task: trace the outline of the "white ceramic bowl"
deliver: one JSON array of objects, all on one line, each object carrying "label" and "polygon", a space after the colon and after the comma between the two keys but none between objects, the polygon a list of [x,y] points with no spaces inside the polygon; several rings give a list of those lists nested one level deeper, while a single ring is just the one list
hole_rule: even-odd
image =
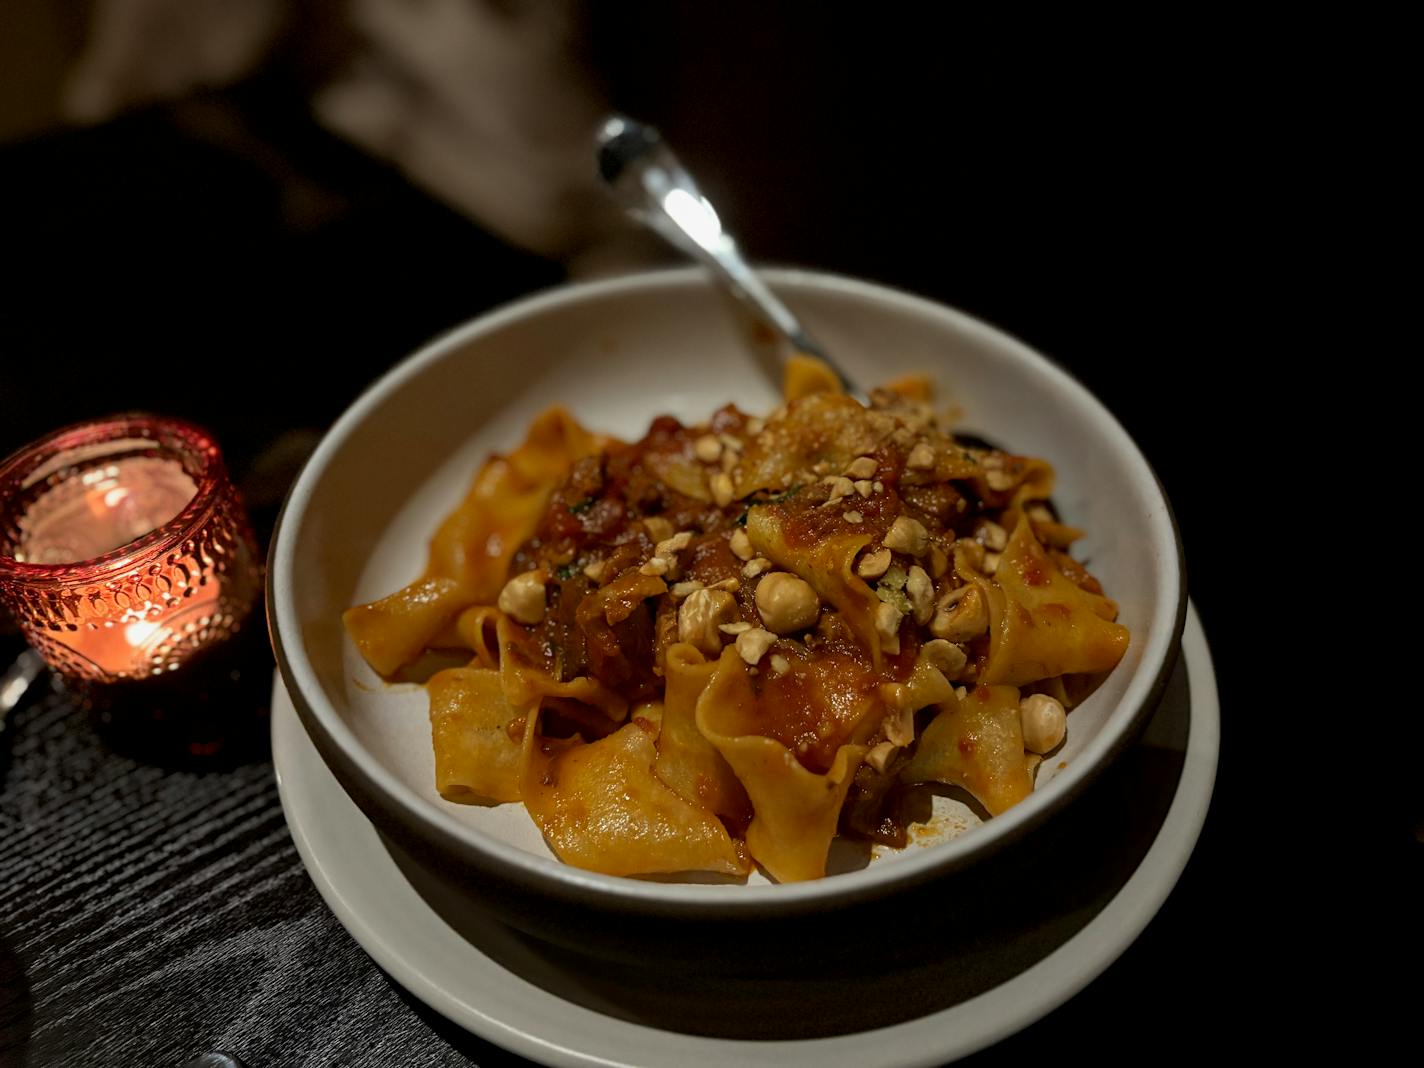
[{"label": "white ceramic bowl", "polygon": [[1118,603],[1133,640],[1124,660],[1090,699],[1071,713],[1066,746],[1040,769],[1034,794],[1005,814],[950,839],[879,858],[868,866],[807,883],[714,885],[611,877],[569,868],[553,858],[521,805],[482,807],[445,803],[435,791],[425,692],[416,686],[386,686],[365,666],[344,634],[340,618],[345,607],[390,593],[421,573],[430,536],[488,453],[516,445],[533,415],[552,403],[565,403],[584,425],[636,440],[660,412],[695,422],[728,400],[757,413],[778,403],[778,388],[753,355],[726,303],[698,269],[682,269],[559,288],[484,315],[427,345],[372,386],[332,428],[295,484],[276,529],[269,567],[269,614],[281,674],[310,735],[338,779],[378,827],[429,863],[464,871],[517,924],[544,931],[545,921],[522,914],[550,902],[635,916],[718,918],[789,916],[862,901],[954,871],[1016,839],[1072,799],[1097,771],[1130,743],[1165,682],[1182,628],[1186,599],[1179,544],[1167,502],[1148,464],[1116,420],[1077,382],[1048,360],[1003,333],[952,309],[878,285],[815,273],[767,271],[768,280],[860,383],[870,385],[913,370],[929,372],[965,413],[964,427],[1015,451],[1047,457],[1060,474],[1055,500],[1068,521],[1090,532],[1078,551]]}]

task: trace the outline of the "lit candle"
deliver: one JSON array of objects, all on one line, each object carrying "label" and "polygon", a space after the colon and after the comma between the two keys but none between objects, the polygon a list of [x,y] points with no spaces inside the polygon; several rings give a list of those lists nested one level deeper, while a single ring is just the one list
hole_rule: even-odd
[{"label": "lit candle", "polygon": [[174,672],[199,652],[230,637],[248,617],[258,589],[258,564],[250,529],[214,443],[204,432],[183,422],[147,416],[122,416],[57,431],[0,462],[0,595],[33,646],[62,674],[100,684],[149,678]]}]

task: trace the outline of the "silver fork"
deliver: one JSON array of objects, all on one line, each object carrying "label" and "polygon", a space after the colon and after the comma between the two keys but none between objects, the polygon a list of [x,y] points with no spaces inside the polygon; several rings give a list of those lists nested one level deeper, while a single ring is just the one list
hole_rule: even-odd
[{"label": "silver fork", "polygon": [[673,246],[710,267],[715,279],[788,343],[791,350],[814,356],[825,362],[839,378],[845,391],[863,401],[866,395],[808,332],[786,305],[770,291],[743,258],[733,237],[725,230],[715,209],[655,128],[617,114],[606,119],[596,135],[599,174],[631,217],[653,230]]}]

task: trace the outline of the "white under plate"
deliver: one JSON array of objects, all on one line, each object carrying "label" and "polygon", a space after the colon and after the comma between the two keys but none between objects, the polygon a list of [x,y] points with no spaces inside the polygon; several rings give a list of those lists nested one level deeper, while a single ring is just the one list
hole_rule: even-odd
[{"label": "white under plate", "polygon": [[[1141,742],[1121,760],[1143,762],[1129,781],[1142,788],[1158,765],[1179,770],[1174,791],[1159,806],[1141,805],[1160,826],[1110,828],[1109,849],[1135,836],[1149,842],[1133,870],[1113,886],[1095,865],[1073,865],[1081,874],[1055,870],[1055,879],[1098,879],[1100,884],[1063,895],[1064,915],[1037,916],[1021,938],[1006,938],[996,966],[970,945],[945,947],[942,976],[918,962],[913,975],[881,974],[877,983],[855,983],[853,1000],[823,976],[690,980],[686,970],[664,977],[583,958],[521,935],[486,915],[469,895],[420,867],[381,837],[331,775],[307,736],[279,680],[273,689],[272,746],[282,803],[297,849],[319,891],[345,928],[381,967],[434,1010],[486,1040],[547,1065],[656,1068],[739,1065],[900,1066],[939,1064],[977,1051],[1039,1020],[1102,973],[1138,936],[1172,890],[1198,838],[1212,793],[1219,747],[1218,699],[1210,656],[1196,611],[1189,605],[1179,668]],[[805,1021],[835,1018],[894,1019],[903,1013],[906,980],[936,992],[926,1012],[884,1026],[805,1038]],[[740,1018],[742,1037],[718,1035],[717,1020]],[[778,1021],[799,1021],[798,1030],[776,1041]],[[1090,919],[1082,915],[1084,899],[1100,901]]]}]

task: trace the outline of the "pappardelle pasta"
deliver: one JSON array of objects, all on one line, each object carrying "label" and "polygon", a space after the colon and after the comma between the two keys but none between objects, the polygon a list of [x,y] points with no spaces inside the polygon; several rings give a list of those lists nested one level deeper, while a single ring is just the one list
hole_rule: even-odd
[{"label": "pappardelle pasta", "polygon": [[762,419],[727,405],[693,428],[660,416],[640,442],[626,443],[588,432],[560,407],[536,417],[523,445],[482,465],[465,499],[436,531],[423,577],[401,591],[344,613],[346,629],[369,666],[388,679],[430,649],[465,649],[469,665],[441,670],[427,681],[437,789],[448,801],[522,802],[558,858],[580,868],[624,876],[702,872],[740,878],[757,866],[781,883],[822,877],[837,834],[900,847],[906,843],[905,796],[918,783],[960,786],[992,817],[1030,794],[1038,762],[1063,742],[1067,710],[1120,661],[1130,638],[1097,580],[1067,552],[1081,532],[1059,521],[1048,502],[1054,475],[1049,463],[958,439],[933,416],[927,382],[909,378],[874,392],[868,407],[843,394],[821,364],[798,357],[787,372],[786,403]]}]

